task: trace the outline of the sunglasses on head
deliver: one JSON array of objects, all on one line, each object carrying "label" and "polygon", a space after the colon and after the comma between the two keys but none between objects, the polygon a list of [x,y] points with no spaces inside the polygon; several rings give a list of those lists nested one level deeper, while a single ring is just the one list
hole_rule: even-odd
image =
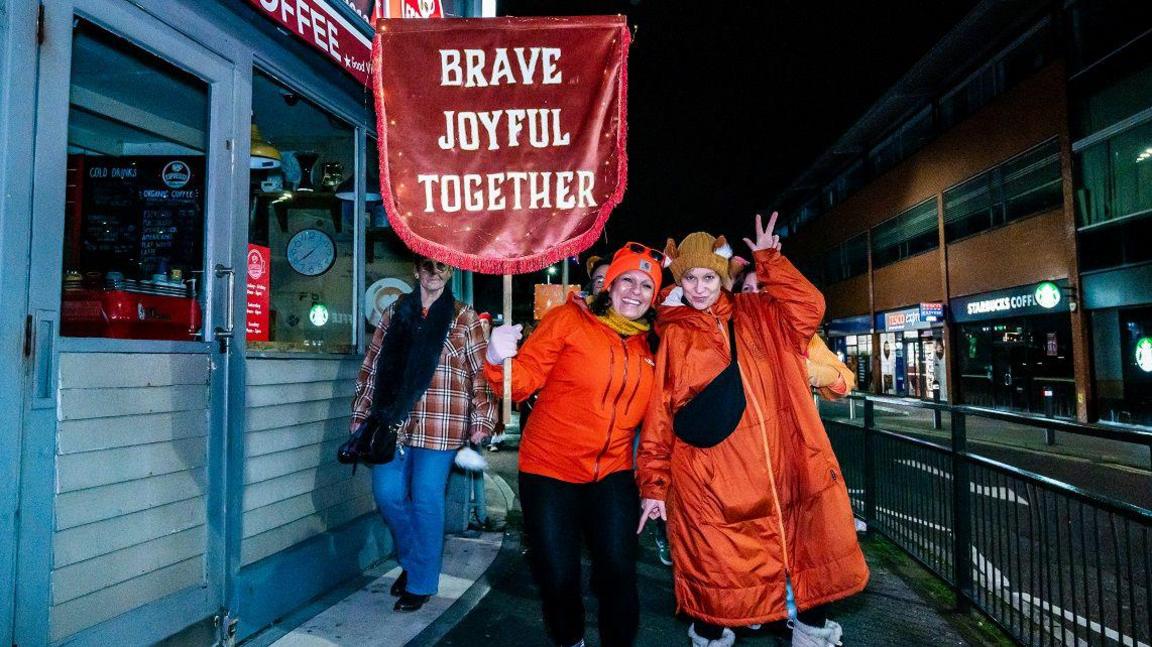
[{"label": "sunglasses on head", "polygon": [[449,265],[429,259],[420,260],[418,267],[422,270],[429,273],[442,273],[450,269]]},{"label": "sunglasses on head", "polygon": [[636,242],[629,242],[625,244],[624,248],[634,253],[646,255],[660,263],[664,260],[664,253]]}]

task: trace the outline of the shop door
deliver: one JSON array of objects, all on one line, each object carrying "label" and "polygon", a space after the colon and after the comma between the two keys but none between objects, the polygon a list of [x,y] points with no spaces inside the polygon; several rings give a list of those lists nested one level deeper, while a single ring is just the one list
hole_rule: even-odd
[{"label": "shop door", "polygon": [[86,644],[149,644],[216,615],[224,604],[228,545],[234,545],[235,529],[225,516],[229,375],[237,372],[228,345],[239,299],[233,272],[244,231],[235,214],[234,138],[239,130],[234,112],[235,67],[126,0],[63,0],[45,3],[44,40],[40,55],[31,267],[29,295],[35,354],[27,399],[23,501],[17,581],[16,641],[31,645],[73,640]]},{"label": "shop door", "polygon": [[1029,411],[1028,399],[1030,378],[1027,368],[1027,345],[1019,337],[1024,331],[1015,332],[1010,329],[993,348],[993,385],[996,408],[1020,411]]},{"label": "shop door", "polygon": [[919,340],[909,339],[904,341],[904,349],[907,396],[915,398],[924,398],[922,357]]}]

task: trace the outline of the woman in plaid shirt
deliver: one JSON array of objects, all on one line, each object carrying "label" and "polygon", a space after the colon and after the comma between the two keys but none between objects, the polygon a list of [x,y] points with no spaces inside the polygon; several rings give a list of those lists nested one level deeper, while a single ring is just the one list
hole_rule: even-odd
[{"label": "woman in plaid shirt", "polygon": [[362,424],[376,404],[392,418],[404,421],[397,440],[400,448],[391,462],[372,467],[373,492],[382,517],[392,531],[402,573],[392,587],[398,611],[417,611],[437,590],[442,559],[446,486],[455,451],[467,441],[479,443],[492,434],[496,413],[495,397],[482,373],[487,344],[478,317],[472,308],[455,300],[447,285],[453,268],[433,260],[418,258],[414,272],[420,289],[395,301],[384,313],[369,346],[357,380],[351,424],[352,431]]}]

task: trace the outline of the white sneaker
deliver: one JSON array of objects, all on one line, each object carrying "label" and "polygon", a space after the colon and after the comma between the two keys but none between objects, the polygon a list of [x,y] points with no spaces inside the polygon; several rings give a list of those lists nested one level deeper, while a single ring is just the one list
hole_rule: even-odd
[{"label": "white sneaker", "polygon": [[712,640],[699,636],[695,631],[695,626],[693,623],[689,629],[688,634],[692,642],[692,647],[732,647],[736,638],[734,632],[730,629],[724,627],[721,639],[716,640]]},{"label": "white sneaker", "polygon": [[842,627],[834,621],[826,620],[824,628],[816,628],[796,620],[789,622],[789,626],[792,630],[792,647],[837,647],[841,645]]}]

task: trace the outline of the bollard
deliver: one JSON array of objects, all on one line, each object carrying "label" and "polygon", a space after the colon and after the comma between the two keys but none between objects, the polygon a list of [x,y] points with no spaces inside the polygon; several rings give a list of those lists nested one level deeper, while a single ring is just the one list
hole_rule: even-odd
[{"label": "bollard", "polygon": [[[942,430],[942,412],[938,409],[933,409],[933,430]],[[941,400],[940,389],[939,383],[933,383],[932,388],[933,394],[932,398],[934,403],[939,404]]]},{"label": "bollard", "polygon": [[864,399],[863,405],[864,409],[863,414],[864,419],[863,432],[864,484],[864,520],[867,526],[867,533],[871,533],[875,527],[876,521],[876,471],[874,449],[874,402],[869,399]]},{"label": "bollard", "polygon": [[[1044,407],[1044,413],[1045,417],[1050,419],[1054,417],[1054,392],[1053,388],[1049,386],[1043,387]],[[1055,445],[1055,430],[1048,427],[1045,431],[1045,439],[1046,445],[1050,446]]]}]

